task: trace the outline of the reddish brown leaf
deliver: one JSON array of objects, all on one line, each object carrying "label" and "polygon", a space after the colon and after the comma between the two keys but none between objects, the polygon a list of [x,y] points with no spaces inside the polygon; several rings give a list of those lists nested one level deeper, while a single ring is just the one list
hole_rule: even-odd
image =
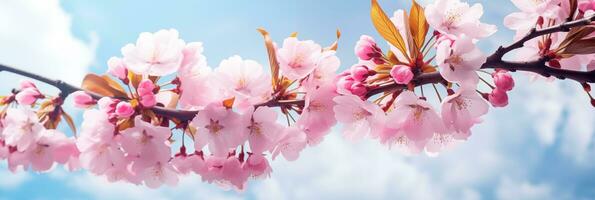
[{"label": "reddish brown leaf", "polygon": [[595,38],[590,38],[586,39],[578,40],[568,45],[564,50],[562,54],[570,54],[574,55],[581,54],[594,54],[595,52]]},{"label": "reddish brown leaf", "polygon": [[93,92],[103,96],[116,97],[126,98],[127,94],[121,86],[116,82],[107,76],[100,76],[93,74],[87,74],[84,79],[81,88],[87,91]]},{"label": "reddish brown leaf", "polygon": [[416,44],[418,49],[421,49],[425,40],[428,31],[429,25],[426,20],[424,12],[424,8],[418,4],[415,0],[412,0],[412,5],[409,18],[409,23],[411,31],[411,33]]},{"label": "reddish brown leaf", "polygon": [[402,55],[408,55],[403,37],[400,35],[399,31],[386,14],[382,9],[376,0],[371,0],[371,19],[375,28],[381,36],[391,44],[401,51]]},{"label": "reddish brown leaf", "polygon": [[336,41],[328,47],[327,47],[323,50],[326,51],[331,50],[336,51],[338,47],[338,42],[341,36],[341,33],[339,29],[337,29],[336,32]]},{"label": "reddish brown leaf", "polygon": [[73,134],[76,138],[77,136],[76,126],[71,116],[62,110],[61,112],[64,118],[64,119],[70,128],[73,132]]},{"label": "reddish brown leaf", "polygon": [[276,90],[277,85],[279,77],[279,64],[277,60],[275,46],[274,48],[273,42],[269,34],[265,29],[262,28],[256,29],[261,33],[264,38],[265,44],[268,54],[270,67],[271,69],[272,82],[273,90]]}]

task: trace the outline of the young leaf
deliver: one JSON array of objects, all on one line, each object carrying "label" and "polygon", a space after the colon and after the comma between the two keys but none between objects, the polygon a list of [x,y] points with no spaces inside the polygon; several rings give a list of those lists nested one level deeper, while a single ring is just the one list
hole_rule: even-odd
[{"label": "young leaf", "polygon": [[100,95],[112,97],[127,97],[126,93],[122,87],[110,78],[106,76],[100,76],[93,74],[87,74],[83,80],[81,88],[87,91],[93,92]]},{"label": "young leaf", "polygon": [[409,18],[409,23],[412,35],[418,49],[421,49],[425,40],[428,31],[429,25],[426,20],[424,12],[424,8],[419,5],[415,0],[412,0],[412,5]]},{"label": "young leaf", "polygon": [[595,52],[595,38],[590,38],[586,39],[578,40],[568,45],[564,50],[562,54],[571,54],[575,55],[580,54],[586,55],[584,54],[594,54]]},{"label": "young leaf", "polygon": [[269,34],[266,30],[262,28],[258,28],[257,30],[259,31],[264,38],[265,42],[265,44],[268,54],[271,71],[272,81],[273,90],[276,90],[277,85],[278,81],[279,71],[279,64],[277,60],[276,54],[276,50],[273,44],[273,42]]},{"label": "young leaf", "polygon": [[63,115],[64,119],[70,128],[73,132],[74,137],[76,138],[77,136],[76,126],[71,116],[62,110],[61,112]]},{"label": "young leaf", "polygon": [[399,32],[399,31],[382,9],[376,0],[371,0],[371,18],[374,26],[380,35],[391,44],[400,50],[403,55],[408,55],[406,48],[405,43],[402,37]]}]

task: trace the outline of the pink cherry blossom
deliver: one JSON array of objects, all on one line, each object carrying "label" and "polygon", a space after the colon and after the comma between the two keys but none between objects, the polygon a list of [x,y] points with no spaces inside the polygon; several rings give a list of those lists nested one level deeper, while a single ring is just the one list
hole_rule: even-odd
[{"label": "pink cherry blossom", "polygon": [[334,115],[333,108],[335,104],[333,99],[337,94],[334,87],[326,86],[313,91],[309,91],[305,98],[305,105],[301,115],[297,122],[298,126],[299,127],[307,132],[308,139],[308,143],[314,144],[319,142],[322,138],[336,122]]},{"label": "pink cherry blossom", "polygon": [[121,80],[127,80],[128,78],[128,72],[127,67],[123,62],[121,58],[115,57],[111,57],[108,61],[107,63],[108,67],[108,74],[109,74]]},{"label": "pink cherry blossom", "polygon": [[166,163],[171,157],[171,148],[168,139],[171,134],[171,132],[168,127],[156,126],[148,122],[143,121],[139,115],[135,119],[135,126],[127,129],[122,132],[121,143],[122,148],[129,158],[133,159],[133,169],[144,169],[154,165],[157,163]]},{"label": "pink cherry blossom", "polygon": [[433,3],[426,6],[425,13],[429,25],[438,31],[444,34],[459,35],[464,34],[476,39],[488,37],[489,36],[496,32],[497,26],[485,24],[480,22],[480,19],[483,14],[483,8],[481,4],[477,3],[470,7],[469,5],[458,0],[438,0]]},{"label": "pink cherry blossom", "polygon": [[87,108],[97,103],[97,101],[92,98],[89,94],[84,91],[77,91],[71,94],[72,98],[73,96],[74,105],[75,107],[80,108]]},{"label": "pink cherry blossom", "polygon": [[105,113],[112,113],[114,112],[118,102],[120,102],[119,100],[110,98],[111,97],[103,97],[97,101],[98,108]]},{"label": "pink cherry blossom", "polygon": [[445,80],[452,82],[461,83],[466,82],[473,83],[477,83],[479,79],[475,71],[479,69],[486,59],[486,56],[476,47],[471,38],[465,35],[461,35],[451,46],[449,42],[442,42],[437,46],[436,60],[440,69],[440,73]]},{"label": "pink cherry blossom", "polygon": [[480,117],[484,115],[488,112],[488,104],[474,89],[474,87],[462,87],[455,93],[445,98],[442,102],[441,116],[447,128],[452,130],[458,134],[453,135],[458,139],[466,139],[470,134],[470,128],[475,124],[481,122]]},{"label": "pink cherry blossom", "polygon": [[283,131],[281,139],[277,142],[277,146],[274,148],[272,156],[274,160],[281,153],[285,159],[289,161],[294,161],[299,157],[299,153],[306,147],[307,141],[307,137],[305,133],[301,130],[294,126],[292,126],[287,128]]},{"label": "pink cherry blossom", "polygon": [[373,38],[367,35],[362,35],[358,41],[357,42],[354,50],[356,55],[362,60],[372,60],[378,64],[380,64],[384,62],[381,58],[383,55],[382,51],[377,45]]},{"label": "pink cherry blossom", "polygon": [[229,184],[241,192],[244,188],[248,178],[250,176],[249,172],[242,169],[242,164],[237,158],[233,157],[230,157],[223,163],[221,171],[222,175],[221,180],[223,180],[225,184]]},{"label": "pink cherry blossom", "polygon": [[331,85],[336,83],[334,83],[336,76],[336,72],[340,65],[341,64],[339,59],[336,55],[336,52],[331,50],[327,50],[323,52],[321,57],[315,69],[307,79],[301,84],[306,88],[311,89],[321,87],[325,85]]},{"label": "pink cherry blossom", "polygon": [[123,62],[127,67],[130,70],[137,74],[156,76],[164,76],[176,72],[180,67],[183,57],[182,51],[185,46],[185,42],[178,38],[178,32],[173,29],[168,30],[161,30],[155,33],[151,33],[145,32],[140,34],[136,44],[128,44],[122,48]]},{"label": "pink cherry blossom", "polygon": [[494,82],[494,83],[496,87],[505,91],[509,91],[513,89],[514,85],[514,81],[511,75],[511,74],[506,71],[502,70],[501,70],[494,72],[492,75]]},{"label": "pink cherry blossom", "polygon": [[200,150],[206,145],[207,145],[210,152],[216,156],[225,156],[229,153],[230,149],[238,146],[241,142],[245,141],[245,136],[241,128],[245,126],[241,124],[242,120],[238,114],[229,109],[224,108],[220,103],[209,104],[204,110],[201,110],[191,122],[190,124],[197,129],[198,135],[194,137],[195,141],[195,149]]},{"label": "pink cherry blossom", "polygon": [[234,105],[244,110],[253,105],[259,103],[266,101],[269,97],[272,89],[270,85],[270,77],[263,73],[262,66],[253,60],[244,60],[239,56],[233,56],[220,63],[219,67],[215,69],[215,74],[213,79],[222,90],[226,97],[226,98],[235,97]]},{"label": "pink cherry blossom", "polygon": [[282,74],[292,80],[300,79],[305,77],[313,71],[317,66],[317,64],[322,54],[322,47],[310,40],[303,41],[299,41],[296,37],[289,37],[284,40],[282,47],[277,50],[277,56]]},{"label": "pink cherry blossom", "polygon": [[342,131],[347,139],[354,140],[359,139],[370,134],[374,136],[377,135],[373,129],[380,126],[384,123],[385,114],[379,106],[371,102],[364,101],[358,96],[347,95],[343,96],[338,96],[333,99],[337,104],[333,108],[337,121],[344,124],[343,131]]},{"label": "pink cherry blossom", "polygon": [[141,174],[142,177],[144,177],[144,184],[150,188],[157,188],[163,184],[166,184],[170,186],[175,186],[178,182],[178,176],[174,168],[170,165],[166,163],[161,162],[157,162],[156,164],[144,170]]},{"label": "pink cherry blossom", "polygon": [[504,25],[509,28],[517,31],[516,37],[520,37],[534,27],[540,17],[551,19],[566,18],[567,16],[562,16],[560,15],[563,10],[558,6],[561,2],[561,0],[541,0],[537,1],[517,0],[511,0],[516,7],[522,11],[520,12],[515,12],[508,15],[504,18]]},{"label": "pink cherry blossom", "polygon": [[199,155],[193,154],[189,155],[179,154],[174,157],[171,162],[173,166],[179,174],[187,174],[191,172],[194,172],[198,174],[205,173],[207,169],[206,170],[207,167],[205,162]]},{"label": "pink cherry blossom", "polygon": [[63,163],[67,163],[66,162],[71,155],[78,153],[74,148],[72,152],[55,151],[72,142],[72,140],[70,140],[62,133],[56,130],[42,130],[39,137],[37,141],[33,143],[30,147],[23,152],[24,155],[30,163],[31,166],[34,171],[45,171],[49,170],[58,159]]},{"label": "pink cherry blossom", "polygon": [[399,84],[408,84],[412,79],[414,75],[409,66],[403,65],[396,65],[391,69],[390,74],[394,81]]},{"label": "pink cherry blossom", "polygon": [[248,140],[250,147],[252,153],[256,154],[260,154],[266,151],[271,150],[275,141],[277,141],[279,136],[282,131],[282,127],[276,123],[277,119],[277,111],[272,108],[268,107],[261,107],[256,108],[253,112],[244,113],[244,124],[247,126],[243,129],[247,134]]},{"label": "pink cherry blossom", "polygon": [[18,103],[22,105],[31,105],[35,103],[39,98],[43,98],[43,96],[37,88],[33,87],[29,87],[20,91],[16,94],[15,98]]},{"label": "pink cherry blossom", "polygon": [[3,122],[5,126],[1,134],[4,136],[4,141],[6,145],[15,146],[19,151],[23,151],[27,149],[37,141],[41,132],[44,128],[39,122],[37,115],[33,111],[26,109],[19,109],[9,108],[6,113],[6,116]]},{"label": "pink cherry blossom", "polygon": [[504,90],[497,88],[493,90],[492,91],[488,96],[489,102],[495,107],[504,107],[508,105],[508,96],[505,90]]},{"label": "pink cherry blossom", "polygon": [[269,163],[265,157],[259,154],[251,154],[246,161],[243,166],[243,169],[251,174],[252,177],[265,177],[263,178],[269,177],[272,170],[270,165],[269,164]]},{"label": "pink cherry blossom", "polygon": [[121,102],[119,102],[116,107],[115,114],[119,116],[119,117],[126,118],[131,116],[134,114],[134,110],[130,103],[123,101]]},{"label": "pink cherry blossom", "polygon": [[418,149],[422,149],[432,136],[436,133],[445,133],[445,128],[441,118],[427,101],[420,99],[411,91],[403,91],[397,98],[395,102],[394,109],[389,113],[388,113],[386,126],[393,130],[393,131],[382,137],[391,139],[386,140],[397,140],[399,135],[404,135],[409,140],[413,142]]}]

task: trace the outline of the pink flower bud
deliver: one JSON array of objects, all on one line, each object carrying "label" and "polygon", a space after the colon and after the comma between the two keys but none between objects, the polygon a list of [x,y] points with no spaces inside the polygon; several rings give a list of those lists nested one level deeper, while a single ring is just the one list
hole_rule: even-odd
[{"label": "pink flower bud", "polygon": [[139,84],[137,90],[140,96],[143,96],[149,94],[153,94],[153,89],[154,91],[155,86],[152,81],[148,79],[143,79]]},{"label": "pink flower bud", "polygon": [[28,80],[22,80],[20,83],[20,90],[23,90],[27,88],[36,88],[36,85],[32,82]]},{"label": "pink flower bud", "polygon": [[[595,10],[595,0],[585,0],[583,1],[579,1],[578,3],[578,7],[580,11],[585,12],[589,10]],[[586,14],[585,16],[587,16]]]},{"label": "pink flower bud", "polygon": [[378,47],[376,43],[372,37],[366,35],[362,35],[359,40],[356,44],[355,50],[355,54],[362,60],[370,60],[376,58],[380,58],[382,55],[381,49]]},{"label": "pink flower bud", "polygon": [[77,91],[71,94],[73,97],[74,102],[74,106],[78,108],[86,108],[92,105],[96,104],[96,101],[87,93],[83,91]]},{"label": "pink flower bud", "polygon": [[108,114],[114,112],[116,105],[119,101],[120,100],[110,98],[108,97],[103,97],[97,101],[97,104],[100,110]]},{"label": "pink flower bud", "polygon": [[340,78],[339,79],[337,83],[337,87],[342,88],[349,90],[351,89],[351,87],[355,82],[351,76],[344,76]]},{"label": "pink flower bud", "polygon": [[127,80],[127,76],[128,72],[126,67],[122,61],[122,59],[116,57],[112,57],[108,60],[107,65],[108,63],[108,73],[113,76],[116,77],[121,80]]},{"label": "pink flower bud", "polygon": [[15,98],[18,103],[22,105],[32,105],[38,98],[42,98],[43,97],[36,87],[29,87],[22,90],[17,94]]},{"label": "pink flower bud", "polygon": [[119,102],[116,107],[115,112],[117,116],[125,118],[132,116],[134,114],[134,110],[130,103],[123,101],[121,102]]},{"label": "pink flower bud", "polygon": [[367,89],[365,85],[364,86],[361,82],[357,82],[353,84],[350,89],[351,93],[358,96],[363,96],[367,93]]},{"label": "pink flower bud", "polygon": [[396,83],[401,84],[407,84],[412,80],[413,76],[413,74],[410,67],[405,65],[396,65],[391,69],[390,74],[393,78]]},{"label": "pink flower bud", "polygon": [[351,75],[355,81],[362,82],[366,80],[369,75],[369,70],[367,66],[363,65],[354,65],[351,69]]},{"label": "pink flower bud", "polygon": [[508,97],[506,91],[498,88],[492,90],[491,94],[489,94],[488,99],[492,106],[497,107],[504,107],[508,105]]},{"label": "pink flower bud", "polygon": [[505,71],[498,71],[492,74],[494,82],[497,88],[498,88],[505,91],[509,91],[513,89],[514,85],[514,81],[511,75]]},{"label": "pink flower bud", "polygon": [[140,97],[140,103],[145,107],[151,107],[155,106],[157,102],[154,94],[147,94]]}]

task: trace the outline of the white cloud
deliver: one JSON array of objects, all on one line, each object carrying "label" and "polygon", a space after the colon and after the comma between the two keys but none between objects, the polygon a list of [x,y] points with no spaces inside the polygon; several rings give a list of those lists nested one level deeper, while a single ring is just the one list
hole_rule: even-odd
[{"label": "white cloud", "polygon": [[26,172],[21,171],[16,173],[12,173],[6,168],[0,168],[0,179],[0,189],[12,189],[17,188],[31,179],[30,175]]},{"label": "white cloud", "polygon": [[[69,15],[61,8],[58,0],[46,0],[42,1],[30,0],[21,0],[17,1],[0,1],[0,37],[0,63],[35,72],[52,78],[59,79],[78,85],[94,58],[94,52],[97,40],[95,36],[91,37],[92,42],[86,43],[73,36],[71,29],[71,20]],[[14,87],[19,86],[14,82],[23,78],[14,75],[2,72],[0,78],[3,82],[3,87]]]},{"label": "white cloud", "polygon": [[531,200],[539,200],[556,199],[560,199],[557,197],[553,194],[551,186],[546,184],[533,184],[529,182],[523,181],[515,181],[509,178],[505,177],[499,183],[496,193],[498,199],[503,200],[514,200],[518,199]]}]

